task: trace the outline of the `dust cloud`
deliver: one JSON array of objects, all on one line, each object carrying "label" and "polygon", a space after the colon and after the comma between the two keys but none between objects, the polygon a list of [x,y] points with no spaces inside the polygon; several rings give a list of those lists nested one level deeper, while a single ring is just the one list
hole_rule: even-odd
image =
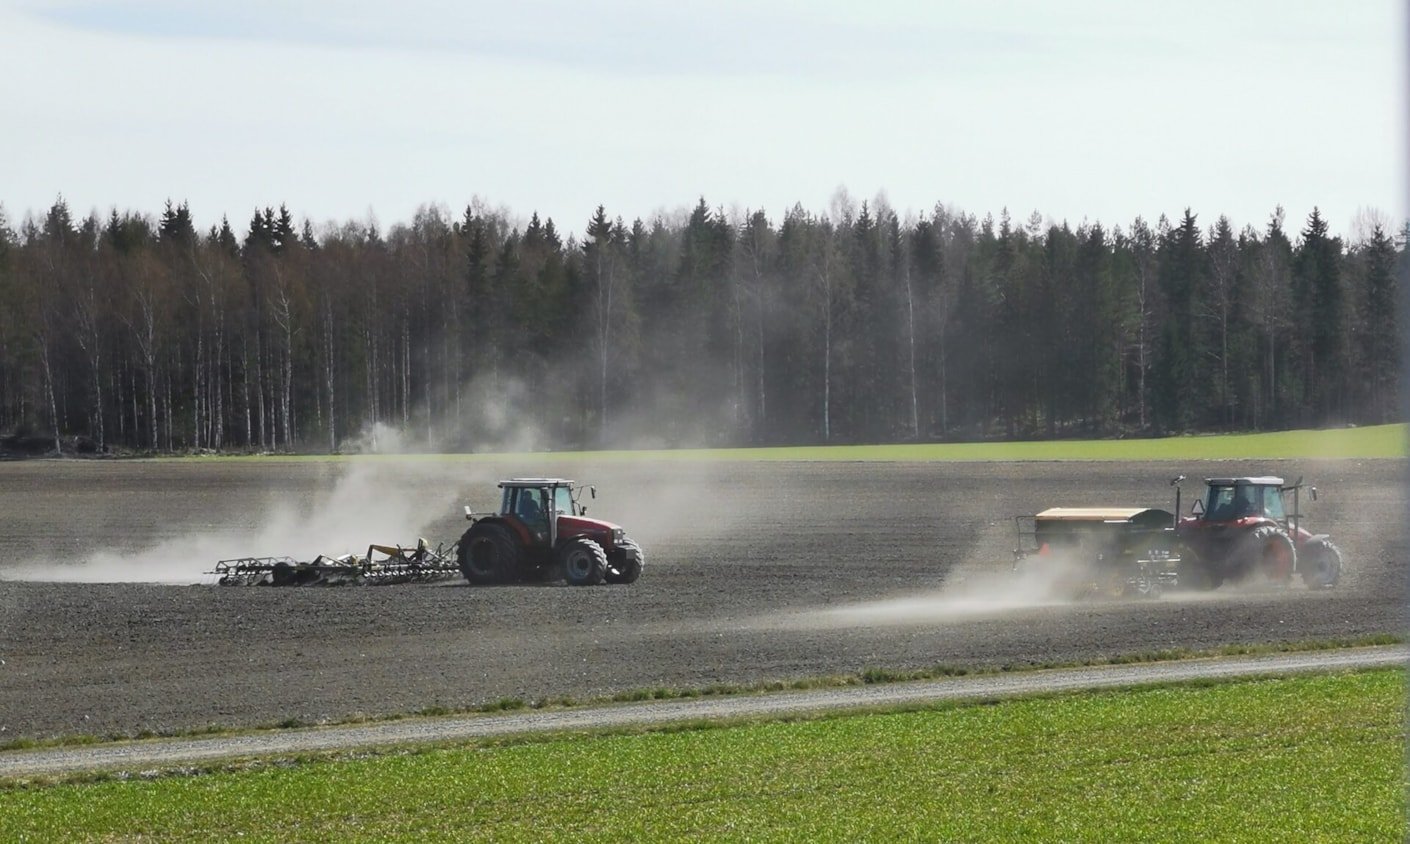
[{"label": "dust cloud", "polygon": [[518,378],[481,376],[462,383],[458,391],[458,398],[449,408],[428,415],[425,402],[416,402],[409,414],[410,424],[402,426],[379,422],[369,424],[339,444],[339,453],[390,455],[449,453],[477,453],[522,454],[543,451],[552,440],[535,405],[535,397],[526,383]]},{"label": "dust cloud", "polygon": [[954,569],[939,588],[900,595],[893,597],[805,611],[761,624],[795,630],[808,630],[929,625],[968,620],[1039,608],[1067,606],[1080,599],[1080,587],[1073,587],[1085,581],[1083,564],[1060,555],[1046,555],[1041,558],[1030,558],[1015,567],[1004,561],[971,561]]},{"label": "dust cloud", "polygon": [[[98,552],[76,565],[56,566],[53,562],[23,563],[0,572],[0,579],[54,582],[194,584],[213,581],[209,573],[217,560],[251,556],[288,556],[307,561],[321,554],[335,555],[365,551],[370,543],[413,545],[427,526],[456,509],[461,485],[474,482],[458,472],[451,476],[444,467],[374,461],[348,462],[326,491],[309,496],[274,495],[263,514],[232,514],[243,522],[256,521],[253,529],[238,525],[169,538],[145,549],[128,552]],[[445,537],[427,537],[433,544]]]}]

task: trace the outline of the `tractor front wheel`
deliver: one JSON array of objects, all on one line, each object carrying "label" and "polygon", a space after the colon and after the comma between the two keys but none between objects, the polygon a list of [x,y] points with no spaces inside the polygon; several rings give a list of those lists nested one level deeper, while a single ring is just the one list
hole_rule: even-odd
[{"label": "tractor front wheel", "polygon": [[569,585],[582,586],[597,585],[603,583],[608,569],[606,554],[602,546],[587,537],[579,537],[565,541],[559,550],[558,555],[563,572],[564,579]]},{"label": "tractor front wheel", "polygon": [[1299,571],[1306,586],[1311,589],[1325,589],[1336,585],[1341,575],[1342,567],[1342,555],[1338,547],[1328,539],[1321,538],[1309,541],[1304,545],[1299,562]]},{"label": "tractor front wheel", "polygon": [[619,567],[610,565],[605,575],[606,582],[610,584],[629,584],[635,582],[640,576],[645,564],[644,553],[639,546],[632,539],[624,539],[621,544],[623,549],[627,551],[635,551],[635,556],[628,560],[625,555],[622,563]]},{"label": "tractor front wheel", "polygon": [[519,568],[520,549],[508,528],[500,524],[474,524],[463,536],[459,544],[458,555],[459,568],[470,583],[480,585],[499,583],[513,580]]}]

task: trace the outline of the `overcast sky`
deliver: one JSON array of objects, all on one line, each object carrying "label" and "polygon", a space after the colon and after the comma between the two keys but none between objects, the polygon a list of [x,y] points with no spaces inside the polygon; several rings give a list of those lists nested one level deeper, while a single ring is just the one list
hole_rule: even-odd
[{"label": "overcast sky", "polygon": [[822,212],[840,185],[859,201],[884,192],[894,209],[924,211],[939,201],[964,210],[1115,224],[1193,209],[1207,226],[1221,213],[1261,228],[1279,203],[1296,229],[1316,204],[1339,234],[1366,208],[1398,221],[1405,213],[1402,5],[1398,0],[1190,2],[824,2],[797,0],[455,2],[419,0],[200,0],[0,0],[0,65],[7,81],[0,135],[0,201],[13,225],[28,212],[43,213],[61,193],[77,215],[116,208],[158,214],[167,198],[186,200],[203,228],[227,214],[240,232],[256,207],[282,204],[317,223],[374,217],[385,227],[410,220],[418,205],[440,203],[457,215],[474,196],[523,218],[534,210],[579,233],[597,204],[629,220],[706,202],[729,209],[763,208],[776,220],[794,203]]}]

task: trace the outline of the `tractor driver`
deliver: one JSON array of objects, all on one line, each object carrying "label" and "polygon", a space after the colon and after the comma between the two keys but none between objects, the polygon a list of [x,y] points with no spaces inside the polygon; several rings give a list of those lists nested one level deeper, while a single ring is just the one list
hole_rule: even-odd
[{"label": "tractor driver", "polygon": [[1235,500],[1233,506],[1232,518],[1241,518],[1258,514],[1259,509],[1255,501],[1257,491],[1252,485],[1241,485],[1237,487]]},{"label": "tractor driver", "polygon": [[524,523],[532,528],[537,529],[542,528],[543,516],[542,509],[538,501],[539,490],[526,488],[520,491],[517,514]]}]

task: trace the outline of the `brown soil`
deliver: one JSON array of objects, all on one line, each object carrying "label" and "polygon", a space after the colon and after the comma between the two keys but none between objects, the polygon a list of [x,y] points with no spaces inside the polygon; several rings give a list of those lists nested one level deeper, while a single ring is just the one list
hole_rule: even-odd
[{"label": "brown soil", "polygon": [[[137,580],[160,575],[197,583],[220,555],[309,553],[303,545],[338,554],[375,541],[454,540],[465,526],[458,507],[493,508],[499,474],[566,474],[598,485],[590,513],[624,524],[649,554],[647,572],[631,587],[413,585],[311,589],[225,588],[206,585],[0,581],[0,740],[58,734],[109,734],[304,721],[472,706],[504,698],[591,697],[646,687],[685,687],[943,664],[983,666],[1081,660],[1179,646],[1201,648],[1232,642],[1265,643],[1404,632],[1407,590],[1404,461],[1170,464],[1093,463],[955,464],[609,462],[502,466],[408,459],[338,464],[293,461],[205,462],[38,461],[0,464],[0,574]],[[1167,595],[1156,601],[1056,603],[1005,594],[1014,515],[1056,505],[1142,504],[1171,507],[1165,479],[1175,474],[1304,474],[1322,489],[1321,501],[1305,504],[1309,528],[1331,532],[1345,552],[1350,571],[1335,590],[1250,588]]]}]

